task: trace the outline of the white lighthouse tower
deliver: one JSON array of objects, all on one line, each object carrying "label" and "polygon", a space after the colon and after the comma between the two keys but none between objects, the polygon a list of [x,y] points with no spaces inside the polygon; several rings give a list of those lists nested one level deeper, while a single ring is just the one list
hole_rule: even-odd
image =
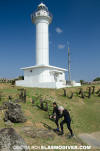
[{"label": "white lighthouse tower", "polygon": [[48,10],[48,9],[45,4],[41,3],[40,5],[39,3],[37,10],[31,15],[32,23],[34,23],[36,26],[36,62],[35,66],[28,67],[22,68],[20,69],[24,70],[24,80],[22,80],[16,81],[16,85],[19,86],[32,87],[49,88],[61,88],[66,87],[65,74],[65,73],[67,70],[65,69],[52,66],[49,65],[49,25],[52,21],[52,16]]},{"label": "white lighthouse tower", "polygon": [[47,7],[42,3],[39,6],[38,4],[38,8],[36,12],[32,14],[32,23],[36,24],[36,65],[49,65],[49,33],[48,29],[50,22],[51,24],[52,18],[52,17],[49,12]]}]

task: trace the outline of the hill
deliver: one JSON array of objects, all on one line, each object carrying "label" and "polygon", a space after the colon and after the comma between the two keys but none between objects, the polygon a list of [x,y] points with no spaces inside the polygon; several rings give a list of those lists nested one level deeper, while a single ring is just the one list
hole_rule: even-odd
[{"label": "hill", "polygon": [[[54,89],[50,89],[30,88],[26,88],[26,92],[27,96],[26,99],[26,103],[24,103],[20,102],[23,111],[27,119],[27,122],[23,123],[14,123],[13,127],[24,139],[28,145],[33,145],[37,146],[46,145],[44,146],[53,145],[77,145],[79,146],[83,144],[79,138],[76,136],[81,133],[90,133],[98,131],[100,131],[100,98],[95,92],[94,96],[93,93],[90,98],[86,97],[84,99],[77,95],[79,91],[80,88],[66,88],[67,95],[69,96],[74,92],[72,99],[68,99],[70,98],[64,96],[64,90],[62,89],[57,89],[59,90]],[[64,136],[59,136],[55,133],[53,131],[49,134],[47,130],[56,128],[56,127],[55,123],[51,120],[50,120],[48,116],[48,112],[42,110],[36,105],[40,102],[36,101],[33,105],[32,102],[32,98],[34,99],[38,98],[41,97],[45,100],[47,100],[49,105],[51,106],[53,101],[56,101],[58,104],[63,106],[68,109],[71,115],[72,121],[72,128],[74,132],[76,137],[74,137],[71,139],[67,139],[68,131],[65,124],[64,128],[65,134]],[[13,101],[14,100],[19,98],[19,91],[20,87],[13,87],[9,84],[0,84],[0,90],[1,98],[0,105],[4,104],[2,103],[8,100],[8,96],[11,96]],[[0,128],[4,128],[5,124],[3,120],[2,120],[4,116],[4,110],[2,111],[1,109],[0,118]],[[82,86],[83,91],[84,91],[86,96],[87,96],[88,92],[87,88],[89,87],[87,86]],[[96,85],[95,91],[99,90],[100,86],[100,85]],[[40,136],[41,137],[37,136],[36,131],[38,131],[38,135],[40,134]],[[92,149],[92,151],[95,151],[95,149]],[[47,133],[47,136],[44,134]],[[52,106],[51,109],[52,111]],[[33,133],[34,135],[31,134]]]}]

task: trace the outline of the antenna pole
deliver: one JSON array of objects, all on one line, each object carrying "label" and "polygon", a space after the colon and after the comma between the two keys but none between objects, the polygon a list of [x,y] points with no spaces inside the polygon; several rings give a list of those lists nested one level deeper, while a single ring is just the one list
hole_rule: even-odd
[{"label": "antenna pole", "polygon": [[71,81],[71,77],[70,66],[70,51],[69,46],[69,42],[67,42],[68,48],[68,77],[69,81]]}]

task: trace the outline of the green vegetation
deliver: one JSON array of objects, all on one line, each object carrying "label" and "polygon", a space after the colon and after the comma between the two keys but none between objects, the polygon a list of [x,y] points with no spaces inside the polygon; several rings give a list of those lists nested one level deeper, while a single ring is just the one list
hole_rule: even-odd
[{"label": "green vegetation", "polygon": [[85,81],[84,80],[80,80],[81,85],[83,85]]},{"label": "green vegetation", "polygon": [[[66,136],[68,132],[68,131],[65,124],[64,128],[65,134],[64,136],[59,136],[56,134],[54,134],[54,139],[53,139],[31,138],[24,133],[23,129],[24,127],[45,128],[43,124],[44,123],[53,128],[57,128],[54,122],[50,120],[48,114],[51,114],[52,110],[52,102],[55,101],[60,105],[63,106],[68,109],[71,115],[72,121],[72,129],[73,129],[76,136],[80,133],[89,133],[93,132],[100,131],[100,97],[96,93],[92,94],[90,98],[86,97],[84,99],[79,96],[78,95],[79,90],[80,88],[76,87],[78,88],[67,88],[65,89],[67,93],[68,97],[73,92],[73,97],[70,99],[64,95],[64,93],[63,89],[57,89],[59,90],[51,89],[30,88],[26,88],[27,97],[26,102],[27,103],[19,103],[22,105],[22,109],[27,119],[27,122],[18,124],[14,124],[14,127],[19,134],[24,138],[28,145],[77,145],[81,145],[81,144],[80,140],[76,140],[75,138],[69,139],[68,140]],[[12,96],[12,100],[17,99],[18,99],[19,91],[18,92],[19,87],[13,87],[9,84],[0,84],[0,104],[1,106],[3,102],[8,100],[8,96]],[[40,98],[41,98],[47,102],[48,102],[49,113],[46,111],[41,110],[38,106],[40,105]],[[0,111],[0,128],[4,128],[5,126],[3,120],[1,120],[4,116],[4,112]],[[82,86],[82,90],[84,91],[85,96],[89,95],[88,94],[88,87],[86,86]],[[100,85],[95,85],[95,92],[100,89]],[[33,103],[32,105],[32,101],[33,99]]]},{"label": "green vegetation", "polygon": [[93,80],[94,81],[100,81],[100,77],[98,77]]}]

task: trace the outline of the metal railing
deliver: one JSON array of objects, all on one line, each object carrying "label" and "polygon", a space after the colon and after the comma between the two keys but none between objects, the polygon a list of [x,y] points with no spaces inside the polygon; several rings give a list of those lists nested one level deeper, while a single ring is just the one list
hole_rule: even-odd
[{"label": "metal railing", "polygon": [[39,16],[47,16],[52,18],[53,17],[51,13],[48,11],[36,11],[31,14],[31,18],[33,18]]}]

